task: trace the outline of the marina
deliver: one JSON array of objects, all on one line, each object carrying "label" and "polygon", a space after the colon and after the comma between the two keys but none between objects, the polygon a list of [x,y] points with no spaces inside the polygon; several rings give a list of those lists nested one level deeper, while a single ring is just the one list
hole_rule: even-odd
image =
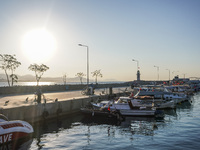
[{"label": "marina", "polygon": [[134,150],[200,150],[200,76],[199,67],[200,61],[199,57],[200,37],[200,0],[175,1],[171,0],[164,1],[156,0],[130,0],[126,1],[120,0],[102,0],[98,1],[86,0],[49,0],[21,1],[11,0],[9,1],[0,1],[0,18],[1,22],[0,31],[0,134],[0,150]]},{"label": "marina", "polygon": [[[176,142],[179,142],[192,134],[187,132],[183,137],[183,135],[186,129],[196,133],[199,121],[198,116],[198,112],[200,109],[200,92],[195,92],[185,100],[175,103],[176,107],[157,110],[158,104],[156,100],[163,104],[166,98],[162,99],[158,98],[158,95],[155,95],[156,98],[149,97],[149,95],[141,97],[138,96],[138,90],[125,87],[123,88],[109,88],[109,94],[102,94],[102,89],[96,90],[94,94],[76,98],[71,95],[73,99],[59,99],[55,102],[50,100],[45,101],[41,100],[41,104],[38,102],[29,104],[23,107],[19,106],[12,108],[16,103],[11,104],[10,102],[2,107],[0,112],[12,119],[16,118],[30,122],[33,127],[33,133],[31,137],[18,140],[11,141],[11,135],[7,137],[2,136],[2,141],[1,148],[10,147],[19,148],[25,146],[25,149],[51,148],[56,149],[60,149],[60,145],[64,149],[101,149],[98,146],[98,139],[106,139],[101,141],[105,149],[130,149],[134,148],[139,149],[147,148],[154,149],[158,149],[156,142],[160,145],[164,144],[164,149],[170,149],[172,145],[175,147],[174,143],[165,145],[159,136],[161,136],[164,141],[170,141],[177,136]],[[37,113],[25,115],[26,107],[33,112],[35,112],[32,107],[38,111]],[[197,143],[195,147],[187,144],[188,148],[196,149]],[[54,141],[49,143],[50,137],[53,137]],[[168,136],[170,129],[173,137]],[[176,98],[170,98],[168,101],[176,100]],[[78,138],[78,141],[71,141],[74,138]],[[144,142],[144,140],[149,140],[153,143]],[[88,104],[92,109],[82,109],[88,107]],[[120,138],[120,145],[118,144],[117,139]],[[76,93],[83,93],[80,91],[73,91]],[[100,101],[99,105],[94,103]],[[121,96],[119,91],[123,91]],[[52,95],[57,93],[48,93]],[[140,147],[143,142],[143,148]],[[184,148],[179,145],[180,149]],[[62,91],[60,96],[64,94]],[[100,98],[96,93],[100,94]],[[120,98],[113,97],[114,95]],[[164,132],[166,137],[163,137]],[[134,97],[133,93],[136,93]],[[67,138],[69,141],[65,141]],[[174,149],[179,149],[178,147]],[[26,97],[27,95],[22,96]]]},{"label": "marina", "polygon": [[[102,118],[90,118],[78,113],[73,115],[44,122],[34,125],[34,130],[35,130],[33,138],[18,145],[14,145],[19,148],[32,149],[102,149],[102,147],[105,149],[164,149],[199,149],[199,136],[200,132],[199,129],[200,119],[199,115],[200,107],[200,94],[198,93],[192,97],[193,101],[192,105],[187,102],[182,103],[177,106],[176,110],[165,110],[165,117],[162,119],[158,119],[146,117],[127,117],[125,121],[120,122],[113,120]],[[1,146],[1,148],[5,148],[6,146],[12,148],[12,144]]]}]

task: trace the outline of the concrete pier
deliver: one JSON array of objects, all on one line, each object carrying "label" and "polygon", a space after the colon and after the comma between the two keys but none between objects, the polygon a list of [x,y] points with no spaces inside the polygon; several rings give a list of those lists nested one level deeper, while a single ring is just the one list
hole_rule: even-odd
[{"label": "concrete pier", "polygon": [[13,107],[4,109],[0,109],[0,113],[6,115],[9,119],[10,120],[24,120],[31,123],[37,122],[44,119],[48,119],[55,118],[60,115],[65,115],[70,114],[76,112],[78,112],[82,106],[84,106],[93,99],[95,98],[96,99],[98,97],[85,97],[87,98],[82,97],[82,98],[68,100],[58,101],[59,102],[42,103],[33,105],[25,106]]},{"label": "concrete pier", "polygon": [[[47,97],[51,97],[54,99],[49,99],[48,98],[46,102],[39,103],[35,102],[33,98],[31,99],[26,100],[26,98],[31,96],[33,97],[33,95],[27,95],[5,96],[1,96],[0,99],[0,113],[3,114],[9,118],[9,120],[22,120],[26,121],[30,123],[35,123],[45,119],[52,119],[57,117],[60,116],[68,115],[77,112],[79,112],[81,107],[85,106],[91,101],[95,101],[99,99],[102,99],[107,98],[108,94],[100,95],[99,91],[96,92],[96,95],[89,96],[85,96],[81,95],[81,91],[72,91],[71,92],[67,92],[49,93],[44,95]],[[113,94],[115,94],[119,96],[125,92],[128,92],[126,91],[122,91],[126,88],[121,88],[121,90],[118,88],[113,90]]]}]

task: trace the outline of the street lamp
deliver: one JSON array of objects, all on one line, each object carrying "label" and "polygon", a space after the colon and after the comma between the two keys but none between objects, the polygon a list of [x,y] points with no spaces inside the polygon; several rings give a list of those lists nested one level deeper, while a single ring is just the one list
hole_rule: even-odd
[{"label": "street lamp", "polygon": [[86,47],[87,49],[87,87],[89,84],[89,47],[87,45],[77,44],[80,46]]},{"label": "street lamp", "polygon": [[139,70],[139,61],[134,59],[132,59],[132,61],[136,61],[137,63],[137,70]]},{"label": "street lamp", "polygon": [[170,70],[169,69],[165,69],[169,71],[169,82],[170,80]]},{"label": "street lamp", "polygon": [[158,81],[159,79],[159,66],[155,66],[155,65],[153,66],[157,68],[158,77]]},{"label": "street lamp", "polygon": [[[174,78],[174,73],[177,72],[178,73],[180,71],[172,71],[172,75]],[[178,75],[178,74],[177,73],[177,75]]]},{"label": "street lamp", "polygon": [[183,74],[185,80],[185,77],[186,73]]}]

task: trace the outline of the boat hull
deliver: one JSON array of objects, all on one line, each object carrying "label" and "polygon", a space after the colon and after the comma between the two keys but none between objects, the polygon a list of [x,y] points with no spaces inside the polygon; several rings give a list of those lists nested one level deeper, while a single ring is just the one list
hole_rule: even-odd
[{"label": "boat hull", "polygon": [[149,116],[153,116],[151,117],[155,116],[155,110],[120,110],[121,115],[126,116],[144,116],[148,117]]},{"label": "boat hull", "polygon": [[20,139],[27,137],[33,133],[33,129],[31,125],[28,123],[24,121],[7,121],[3,122],[0,122],[0,144],[4,144],[10,142]]}]

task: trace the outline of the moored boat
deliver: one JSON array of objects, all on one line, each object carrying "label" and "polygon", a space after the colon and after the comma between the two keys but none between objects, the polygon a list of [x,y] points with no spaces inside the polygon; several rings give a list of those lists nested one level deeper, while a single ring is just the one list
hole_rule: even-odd
[{"label": "moored boat", "polygon": [[112,111],[108,109],[101,109],[85,108],[81,108],[81,112],[86,115],[92,117],[98,117],[96,116],[100,117],[113,118],[119,120],[123,120],[123,118],[119,111],[117,110],[112,110]]},{"label": "moored boat", "polygon": [[168,101],[171,100],[169,101],[173,100],[175,104],[177,104],[187,100],[188,98],[188,96],[187,95],[183,93],[179,93],[171,92],[166,88],[162,86],[157,86],[159,87],[155,87],[141,88],[139,89],[137,94],[134,96],[135,98],[143,96],[148,97],[146,96],[151,97],[153,97],[155,99],[160,99]]},{"label": "moored boat", "polygon": [[0,144],[3,144],[17,140],[27,137],[33,133],[34,131],[32,126],[28,123],[27,122],[18,120],[10,121],[3,115],[0,114]]},{"label": "moored boat", "polygon": [[156,110],[152,110],[142,109],[128,109],[130,110],[126,109],[127,110],[123,109],[121,110],[120,111],[121,115],[126,116],[145,116],[146,117],[155,116],[156,112],[155,114]]},{"label": "moored boat", "polygon": [[174,101],[170,100],[171,101],[167,101],[160,99],[147,99],[137,98],[123,97],[119,97],[118,100],[114,101],[103,101],[99,103],[90,103],[96,108],[106,108],[110,107],[111,110],[120,109],[130,109],[128,102],[131,102],[133,106],[133,107],[137,108],[144,107],[152,108],[152,106],[157,108],[158,109],[174,108],[176,107]]}]

